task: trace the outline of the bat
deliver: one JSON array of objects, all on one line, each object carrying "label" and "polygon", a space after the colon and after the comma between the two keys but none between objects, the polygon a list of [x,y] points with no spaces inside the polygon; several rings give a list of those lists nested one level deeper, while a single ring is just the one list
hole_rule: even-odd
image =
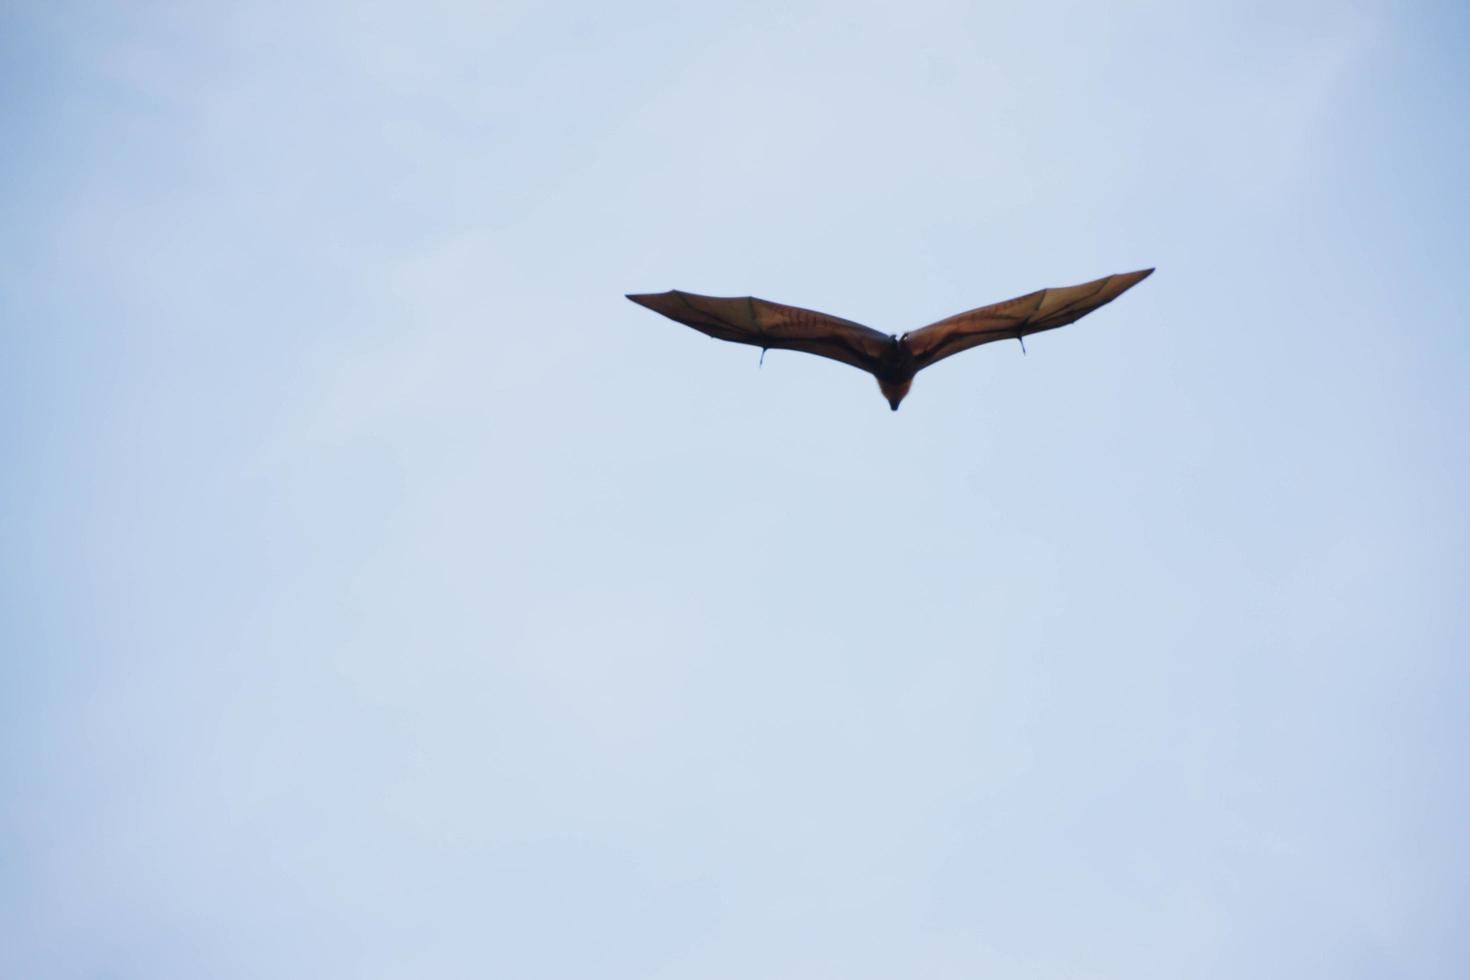
[{"label": "bat", "polygon": [[662,293],[628,294],[627,299],[718,339],[762,347],[762,360],[767,349],[789,349],[827,357],[872,373],[892,410],[897,411],[917,372],[949,356],[991,341],[1015,339],[1024,344],[1024,336],[1066,325],[1108,303],[1154,272],[1153,268],[1105,277],[1076,286],[1045,289],[955,315],[902,335],[890,335],[832,315],[749,297],[711,297],[675,290]]}]

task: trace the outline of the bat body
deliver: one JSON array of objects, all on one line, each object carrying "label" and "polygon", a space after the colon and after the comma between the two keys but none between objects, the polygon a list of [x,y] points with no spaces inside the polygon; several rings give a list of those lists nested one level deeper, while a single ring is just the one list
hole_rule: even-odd
[{"label": "bat body", "polygon": [[811,353],[837,360],[873,374],[892,410],[897,411],[917,372],[952,354],[995,340],[1020,339],[1030,334],[1064,326],[1111,301],[1155,271],[1150,269],[1113,275],[1076,286],[1040,290],[1010,300],[971,310],[901,335],[890,335],[831,315],[749,297],[708,297],[676,290],[652,294],[631,294],[626,298],[716,338],[771,349],[789,349]]}]

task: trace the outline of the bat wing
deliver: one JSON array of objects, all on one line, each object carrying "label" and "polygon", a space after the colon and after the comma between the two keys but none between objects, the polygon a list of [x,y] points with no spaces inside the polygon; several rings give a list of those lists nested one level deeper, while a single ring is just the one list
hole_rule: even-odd
[{"label": "bat wing", "polygon": [[906,334],[904,340],[915,357],[916,371],[956,353],[996,340],[1013,339],[1067,325],[1111,301],[1152,273],[1153,268],[1134,272],[1113,275],[1076,286],[1045,289],[956,315]]},{"label": "bat wing", "polygon": [[789,349],[824,356],[870,372],[875,371],[882,352],[894,342],[889,336],[859,324],[822,313],[748,297],[711,297],[674,290],[662,293],[628,295],[628,299],[716,338],[771,349]]}]

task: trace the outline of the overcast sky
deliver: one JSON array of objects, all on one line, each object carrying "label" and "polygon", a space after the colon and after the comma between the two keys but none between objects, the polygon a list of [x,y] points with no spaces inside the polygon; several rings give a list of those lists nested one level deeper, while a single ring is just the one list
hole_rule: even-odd
[{"label": "overcast sky", "polygon": [[[1462,978],[1470,961],[1470,658],[1470,388],[1467,7],[1451,2],[767,3],[3,3],[0,25],[0,976],[36,978],[1150,978]],[[923,373],[896,415],[864,374],[829,360],[716,343],[622,299],[671,288],[808,305],[897,333],[983,303],[1152,265],[1155,276],[1068,329],[972,351]]]}]

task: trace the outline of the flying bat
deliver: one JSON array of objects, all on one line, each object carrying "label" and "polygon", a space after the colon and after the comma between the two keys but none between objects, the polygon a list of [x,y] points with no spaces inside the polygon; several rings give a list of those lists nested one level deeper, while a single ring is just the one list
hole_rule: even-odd
[{"label": "flying bat", "polygon": [[762,347],[762,359],[766,349],[790,349],[827,357],[872,373],[892,410],[897,411],[917,372],[953,354],[996,340],[1021,339],[1030,334],[1067,325],[1111,301],[1154,272],[1153,268],[1106,277],[1076,286],[1045,289],[956,315],[902,335],[890,335],[835,316],[749,297],[710,297],[676,290],[660,293],[627,295],[628,299],[715,338]]}]

